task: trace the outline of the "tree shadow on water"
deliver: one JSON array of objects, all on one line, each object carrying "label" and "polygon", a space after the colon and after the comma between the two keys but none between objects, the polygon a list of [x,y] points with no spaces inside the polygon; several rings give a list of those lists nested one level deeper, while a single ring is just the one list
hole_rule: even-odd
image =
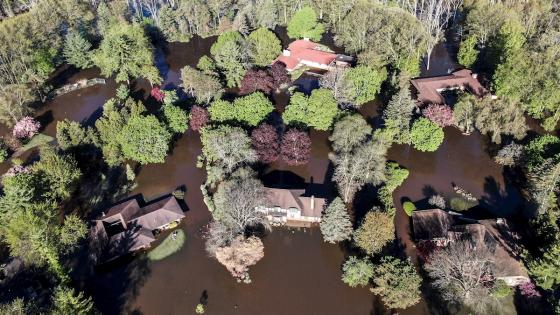
[{"label": "tree shadow on water", "polygon": [[480,198],[480,206],[489,210],[495,215],[499,217],[509,217],[516,213],[522,202],[519,192],[513,187],[506,184],[505,191],[498,182],[492,177],[488,176],[485,177],[484,190],[485,194]]},{"label": "tree shadow on water", "polygon": [[136,309],[132,309],[132,304],[151,273],[148,257],[142,253],[134,257],[128,257],[120,261],[116,261],[97,270],[88,283],[89,291],[93,298],[96,305],[102,314],[142,314]]}]

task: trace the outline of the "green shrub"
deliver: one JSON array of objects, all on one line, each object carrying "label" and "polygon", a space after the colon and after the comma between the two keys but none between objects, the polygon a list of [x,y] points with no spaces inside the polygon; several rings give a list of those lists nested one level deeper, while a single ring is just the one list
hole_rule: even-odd
[{"label": "green shrub", "polygon": [[497,280],[495,283],[493,289],[492,287],[491,295],[496,298],[504,298],[510,296],[513,292],[512,288],[506,284],[506,282],[502,280]]},{"label": "green shrub", "polygon": [[450,199],[450,208],[456,211],[465,211],[477,205],[478,203],[473,201],[469,201],[464,198],[460,197],[455,197]]},{"label": "green shrub", "polygon": [[199,303],[199,305],[198,303],[195,310],[196,314],[203,314],[205,313],[205,309],[203,304]]},{"label": "green shrub", "polygon": [[411,216],[414,211],[416,210],[416,206],[411,202],[409,201],[407,201],[403,203],[403,208],[405,212],[408,216]]},{"label": "green shrub", "polygon": [[8,158],[9,152],[8,154],[8,149],[6,145],[3,144],[5,143],[0,143],[0,163],[4,162]]}]

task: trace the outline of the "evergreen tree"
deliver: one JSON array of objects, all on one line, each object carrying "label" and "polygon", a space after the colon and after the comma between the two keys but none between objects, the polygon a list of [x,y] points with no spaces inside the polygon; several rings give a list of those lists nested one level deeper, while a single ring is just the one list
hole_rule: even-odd
[{"label": "evergreen tree", "polygon": [[366,258],[360,259],[354,256],[350,256],[345,262],[342,269],[343,269],[342,281],[351,287],[364,286],[368,285],[370,280],[373,275],[373,271],[374,265]]},{"label": "evergreen tree", "polygon": [[67,62],[79,68],[84,69],[92,66],[92,62],[90,57],[91,43],[78,32],[71,32],[67,35],[66,39],[63,52],[65,58]]},{"label": "evergreen tree", "polygon": [[399,308],[404,309],[416,304],[421,300],[421,293],[420,288],[422,281],[421,277],[416,271],[415,267],[411,264],[410,260],[405,261],[392,257],[383,257],[380,263],[373,268],[374,269],[372,280],[374,286],[371,291],[375,294],[379,295],[386,306],[393,309]]},{"label": "evergreen tree", "polygon": [[408,88],[401,88],[391,99],[383,112],[383,117],[385,124],[384,132],[389,133],[392,142],[399,144],[408,144],[411,142],[410,133],[412,114],[415,107],[414,101],[411,98],[410,92]]},{"label": "evergreen tree", "polygon": [[537,285],[546,290],[552,289],[560,284],[560,244],[556,243],[546,252],[545,252],[541,258],[533,258],[529,260],[528,265],[529,273],[535,280]]},{"label": "evergreen tree", "polygon": [[91,315],[96,314],[93,306],[93,302],[91,298],[87,297],[86,298],[82,292],[75,294],[74,290],[70,288],[63,286],[59,286],[54,290],[53,302],[53,306],[52,315],[65,315],[69,314],[80,315]]},{"label": "evergreen tree", "polygon": [[75,159],[70,155],[59,153],[53,146],[47,145],[40,148],[40,161],[33,165],[33,169],[39,172],[42,177],[48,184],[49,190],[48,194],[54,199],[64,199],[69,197],[74,190],[77,182],[82,174]]},{"label": "evergreen tree", "polygon": [[144,77],[153,84],[157,84],[161,83],[161,78],[158,70],[154,65],[154,61],[152,47],[141,25],[122,23],[112,25],[107,31],[100,45],[99,49],[93,52],[92,59],[95,64],[100,68],[103,75],[108,76],[116,75],[116,81],[120,82],[124,81],[128,82],[139,77]]},{"label": "evergreen tree", "polygon": [[163,163],[169,148],[169,143],[171,139],[171,135],[163,124],[158,121],[156,117],[152,115],[146,116],[135,116],[130,118],[122,130],[117,136],[118,141],[125,157],[143,164],[156,163]]},{"label": "evergreen tree", "polygon": [[341,199],[338,197],[331,202],[325,210],[320,223],[320,227],[323,237],[326,242],[333,243],[349,240],[353,231],[351,222],[346,207]]}]

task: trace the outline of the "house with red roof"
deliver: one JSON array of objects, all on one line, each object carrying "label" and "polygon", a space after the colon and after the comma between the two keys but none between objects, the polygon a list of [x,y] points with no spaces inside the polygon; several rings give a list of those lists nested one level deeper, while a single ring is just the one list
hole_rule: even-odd
[{"label": "house with red roof", "polygon": [[291,72],[303,66],[306,66],[312,68],[324,70],[328,70],[335,65],[346,65],[351,61],[350,57],[343,55],[334,53],[326,48],[325,46],[313,42],[308,39],[301,39],[292,42],[274,62],[281,62],[286,65],[286,70]]}]

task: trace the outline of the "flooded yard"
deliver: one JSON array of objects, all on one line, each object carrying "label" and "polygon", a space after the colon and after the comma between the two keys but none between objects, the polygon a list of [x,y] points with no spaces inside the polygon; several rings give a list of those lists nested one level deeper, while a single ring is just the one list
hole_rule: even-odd
[{"label": "flooded yard", "polygon": [[[198,132],[189,130],[176,141],[164,164],[154,164],[141,167],[136,177],[137,186],[131,194],[141,193],[147,198],[154,198],[182,186],[186,188],[185,199],[188,209],[182,228],[188,237],[185,246],[177,253],[159,262],[150,262],[142,255],[133,260],[100,270],[90,279],[85,279],[82,284],[104,314],[134,313],[139,314],[192,314],[196,305],[202,300],[208,301],[206,314],[319,314],[323,315],[354,314],[385,314],[389,312],[367,288],[350,288],[341,281],[341,267],[346,255],[345,248],[323,242],[319,228],[289,229],[277,228],[264,237],[265,257],[251,269],[252,284],[238,284],[223,266],[206,254],[201,232],[211,217],[204,203],[200,189],[205,180],[205,171],[196,167],[197,156],[201,153],[201,144]],[[409,255],[414,252],[409,233],[409,218],[404,215],[400,205],[403,198],[421,202],[435,192],[447,196],[453,194],[452,184],[459,185],[481,199],[483,208],[492,209],[495,216],[512,215],[520,203],[519,193],[504,180],[503,169],[488,156],[486,139],[477,132],[465,137],[456,128],[446,128],[444,144],[434,153],[422,153],[408,146],[397,145],[391,148],[387,157],[410,170],[410,177],[393,194],[398,210],[396,218],[397,234]],[[55,136],[57,120],[69,119],[91,123],[100,116],[102,103],[115,95],[116,83],[109,78],[106,85],[100,85],[69,93],[50,101],[38,115],[45,126],[44,133]],[[277,174],[291,174],[308,183],[329,184],[332,166],[328,158],[329,147],[328,133],[312,131],[312,158],[306,166],[292,167],[280,162],[273,163],[262,172],[273,180],[289,182],[289,175],[272,175]],[[180,69],[186,65],[194,66],[200,57],[208,52],[213,39],[194,38],[187,44],[173,43],[159,49],[158,67],[162,70],[165,88],[176,88],[180,83]],[[91,69],[69,75],[66,82],[74,82],[80,79],[99,77],[98,70]],[[418,305],[398,313],[419,315],[431,313],[428,305],[423,299]],[[361,112],[372,117],[376,115],[378,104],[372,101]],[[140,82],[135,89],[139,95],[147,96],[148,86]],[[432,59],[432,66],[436,69],[437,61]],[[374,201],[376,195],[364,196]],[[441,53],[437,49],[432,57]]]}]

